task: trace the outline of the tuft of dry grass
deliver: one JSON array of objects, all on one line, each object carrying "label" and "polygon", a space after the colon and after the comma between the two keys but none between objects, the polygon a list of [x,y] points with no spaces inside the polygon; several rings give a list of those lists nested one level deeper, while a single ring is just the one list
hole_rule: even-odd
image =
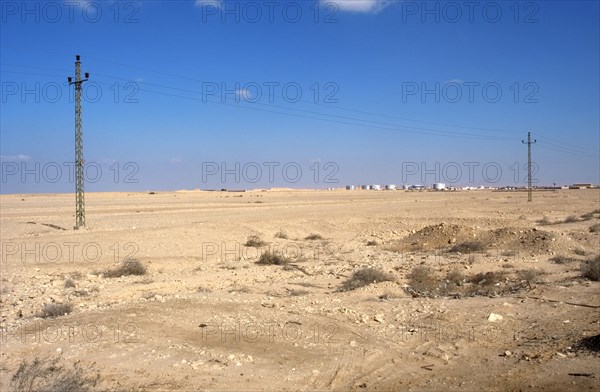
[{"label": "tuft of dry grass", "polygon": [[259,236],[255,235],[252,235],[247,238],[247,240],[244,246],[251,247],[261,247],[267,244],[266,243],[266,242],[262,240]]},{"label": "tuft of dry grass", "polygon": [[89,392],[94,391],[101,375],[89,376],[84,375],[84,368],[78,361],[71,367],[67,367],[61,363],[60,357],[40,359],[36,357],[32,362],[23,361],[11,379],[10,384],[12,392]]},{"label": "tuft of dry grass", "polygon": [[70,303],[64,304],[56,304],[45,304],[41,311],[37,315],[37,317],[46,318],[52,318],[56,317],[63,316],[72,312],[73,307]]},{"label": "tuft of dry grass", "polygon": [[481,252],[485,250],[485,245],[480,241],[467,241],[453,246],[448,252],[455,253],[464,253],[462,254],[477,252]]},{"label": "tuft of dry grass", "polygon": [[580,248],[575,248],[573,252],[577,255],[582,256],[584,256],[588,253],[584,250],[586,249]]},{"label": "tuft of dry grass", "polygon": [[584,278],[594,281],[600,281],[600,255],[598,255],[594,258],[589,260],[582,265],[582,274]]},{"label": "tuft of dry grass", "polygon": [[120,266],[115,268],[103,271],[103,275],[107,278],[114,278],[133,275],[137,276],[144,275],[147,273],[146,267],[137,259],[125,259]]},{"label": "tuft of dry grass", "polygon": [[346,280],[341,286],[340,291],[347,291],[352,290],[369,285],[375,283],[383,282],[388,281],[395,281],[394,277],[393,275],[374,268],[366,267],[354,272],[351,277]]},{"label": "tuft of dry grass", "polygon": [[600,232],[600,223],[598,223],[591,225],[589,228],[589,232],[596,233]]},{"label": "tuft of dry grass", "polygon": [[324,239],[320,234],[312,233],[305,237],[305,240],[322,240]]},{"label": "tuft of dry grass", "polygon": [[266,252],[261,255],[256,263],[262,265],[285,265],[290,263],[291,261],[290,259],[282,255],[272,252]]},{"label": "tuft of dry grass", "polygon": [[377,241],[373,240],[369,240],[368,242],[367,240],[366,246],[374,246],[378,245]]}]

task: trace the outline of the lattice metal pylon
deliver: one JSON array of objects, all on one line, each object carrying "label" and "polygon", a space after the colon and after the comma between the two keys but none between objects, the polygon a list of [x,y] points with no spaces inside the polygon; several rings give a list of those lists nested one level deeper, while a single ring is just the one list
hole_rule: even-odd
[{"label": "lattice metal pylon", "polygon": [[85,73],[85,78],[81,79],[81,69],[80,56],[76,54],[75,71],[75,81],[69,76],[68,82],[75,85],[75,171],[76,193],[76,221],[74,229],[81,229],[85,228],[85,208],[84,185],[84,166],[85,162],[83,156],[83,142],[82,119],[81,97],[82,93],[82,83],[89,79],[89,73]]},{"label": "lattice metal pylon", "polygon": [[528,132],[528,138],[526,143],[523,139],[522,143],[528,145],[528,202],[532,202],[532,176],[531,169],[532,171],[531,158],[531,144],[535,144],[537,140],[531,140],[531,134],[532,133]]}]

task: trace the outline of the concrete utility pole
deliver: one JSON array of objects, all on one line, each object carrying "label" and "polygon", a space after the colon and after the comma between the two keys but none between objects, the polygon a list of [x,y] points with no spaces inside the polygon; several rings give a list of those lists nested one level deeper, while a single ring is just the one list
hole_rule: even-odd
[{"label": "concrete utility pole", "polygon": [[85,210],[84,187],[84,169],[83,146],[82,124],[81,113],[82,112],[81,105],[82,83],[89,79],[89,73],[85,72],[85,79],[81,79],[81,69],[80,56],[76,54],[75,71],[75,81],[72,77],[68,77],[68,82],[75,85],[75,161],[76,183],[76,222],[74,229],[76,230],[85,228]]},{"label": "concrete utility pole", "polygon": [[537,140],[535,140],[531,141],[531,134],[529,131],[528,133],[527,143],[523,139],[521,143],[529,145],[528,146],[528,202],[532,202],[532,178],[531,167],[532,169],[531,160],[531,144],[535,144]]}]

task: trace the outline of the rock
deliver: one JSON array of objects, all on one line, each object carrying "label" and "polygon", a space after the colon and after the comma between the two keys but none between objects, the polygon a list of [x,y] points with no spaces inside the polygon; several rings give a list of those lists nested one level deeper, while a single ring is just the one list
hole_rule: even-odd
[{"label": "rock", "polygon": [[508,351],[508,350],[504,352],[504,356],[509,357],[512,355],[511,351]]},{"label": "rock", "polygon": [[380,323],[383,323],[384,321],[384,315],[382,314],[378,314],[373,317],[374,320]]},{"label": "rock", "polygon": [[502,316],[498,314],[490,313],[487,318],[488,321],[493,322],[499,321],[503,319],[503,317]]}]

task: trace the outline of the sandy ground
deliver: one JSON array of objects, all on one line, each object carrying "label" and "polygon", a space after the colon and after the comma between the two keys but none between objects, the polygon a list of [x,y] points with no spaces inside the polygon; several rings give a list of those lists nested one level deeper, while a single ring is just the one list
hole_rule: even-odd
[{"label": "sandy ground", "polygon": [[[99,389],[148,391],[247,390],[452,390],[471,391],[600,390],[600,358],[597,353],[576,348],[580,339],[600,334],[600,283],[581,278],[581,263],[600,253],[600,233],[588,229],[599,220],[600,194],[598,189],[536,192],[530,204],[523,192],[298,191],[111,193],[86,194],[87,230],[74,231],[74,195],[0,195],[2,256],[1,269],[1,357],[0,390],[9,391],[11,378],[23,361],[57,356],[67,367],[76,362],[100,376]],[[432,296],[411,295],[409,274],[416,265],[428,266],[440,280],[452,269],[464,273],[464,283]],[[369,266],[389,274],[393,279],[346,291],[340,290],[354,272]],[[148,269],[145,275],[108,278],[102,272],[120,265],[124,259],[137,259]],[[467,295],[486,282],[473,282],[470,276],[500,270],[506,275],[484,295]],[[469,254],[447,252],[451,246],[469,240],[484,240],[487,249]],[[267,250],[290,257],[292,265],[260,265],[255,262]],[[72,304],[72,313],[47,318],[39,317],[44,304]],[[267,243],[260,248],[244,246],[249,235],[257,235]],[[535,277],[524,281],[518,271],[535,270]],[[549,260],[556,255],[569,256],[563,264]],[[567,216],[588,216],[563,224]],[[323,239],[305,240],[309,234],[319,234]],[[489,321],[490,313],[502,316],[501,320]],[[275,237],[283,229],[288,238]],[[539,223],[545,216],[550,224]]]}]

